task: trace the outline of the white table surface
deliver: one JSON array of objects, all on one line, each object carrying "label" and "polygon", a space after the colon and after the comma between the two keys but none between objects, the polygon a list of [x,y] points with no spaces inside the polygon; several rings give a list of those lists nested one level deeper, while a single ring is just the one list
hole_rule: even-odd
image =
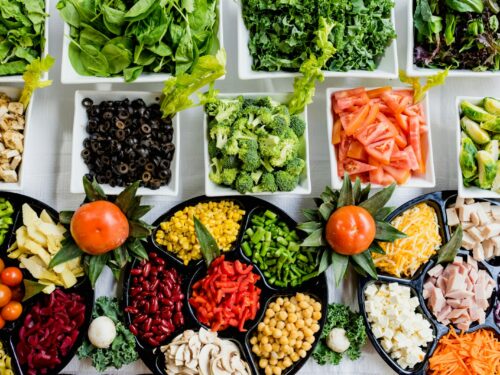
[{"label": "white table surface", "polygon": [[[51,6],[50,29],[50,54],[57,58],[57,63],[49,75],[54,81],[52,86],[36,93],[31,134],[33,147],[25,151],[25,187],[23,193],[41,200],[59,210],[73,209],[79,205],[83,197],[69,193],[74,91],[80,88],[91,89],[111,89],[111,86],[82,85],[60,85],[60,70],[63,23],[59,17],[53,0]],[[449,79],[445,86],[434,89],[430,94],[431,116],[431,129],[434,141],[433,148],[437,182],[435,190],[456,189],[457,181],[455,156],[454,107],[455,96],[462,95],[485,96],[500,96],[500,79]],[[152,221],[178,202],[204,193],[204,179],[202,145],[202,110],[198,108],[181,113],[182,138],[181,143],[181,189],[178,197],[157,197],[144,199],[147,203],[156,205],[146,219]],[[354,87],[359,85],[372,86],[391,84],[397,85],[397,81],[352,79],[326,79],[324,83],[318,86],[314,103],[309,106],[309,130],[313,187],[311,196],[317,196],[330,181],[328,149],[329,145],[326,128],[325,107],[325,91],[327,87]],[[217,83],[217,87],[223,92],[251,92],[292,91],[292,81],[288,79],[245,81],[238,80],[237,71],[236,13],[239,7],[231,0],[222,0],[224,8],[224,41],[228,56],[228,72],[225,80]],[[300,373],[301,375],[338,374],[378,374],[383,375],[393,373],[368,342],[360,359],[354,363],[346,359],[338,366],[320,367],[310,360]],[[351,279],[346,280],[341,288],[334,289],[332,275],[328,272],[330,302],[337,301],[349,304],[357,308],[355,282]],[[396,5],[399,65],[405,67],[406,31],[406,8],[408,1],[398,0]],[[268,200],[278,205],[296,219],[301,219],[300,209],[314,205],[309,197],[286,198],[272,197]],[[101,277],[96,288],[96,295],[113,295],[117,291],[110,272],[105,272]],[[399,188],[389,204],[399,205],[411,198],[432,190]],[[97,374],[88,361],[80,362],[75,357],[63,372],[74,374]],[[139,361],[118,371],[110,369],[105,373],[136,374],[150,373],[143,362]],[[156,84],[112,85],[114,90],[159,90],[163,86]]]}]

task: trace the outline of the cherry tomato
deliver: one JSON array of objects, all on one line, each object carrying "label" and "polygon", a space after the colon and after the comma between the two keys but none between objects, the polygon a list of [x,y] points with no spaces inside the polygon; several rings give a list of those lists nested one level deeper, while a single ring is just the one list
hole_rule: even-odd
[{"label": "cherry tomato", "polygon": [[5,320],[8,321],[12,321],[18,319],[22,313],[22,304],[16,301],[10,301],[8,304],[3,307],[0,313],[1,317]]},{"label": "cherry tomato", "polygon": [[10,302],[12,298],[12,294],[11,290],[8,286],[0,284],[0,307],[2,307],[6,305]]},{"label": "cherry tomato", "polygon": [[73,215],[70,226],[72,236],[81,250],[92,255],[99,255],[110,251],[120,246],[125,242],[129,235],[129,225],[126,217],[117,205],[107,201],[95,201],[81,206]]},{"label": "cherry tomato", "polygon": [[4,319],[0,317],[0,329],[1,329],[5,326],[5,322],[6,323]]},{"label": "cherry tomato", "polygon": [[5,264],[3,260],[1,258],[0,261],[0,272],[2,272],[5,267]]},{"label": "cherry tomato", "polygon": [[375,237],[376,229],[375,221],[369,212],[364,208],[356,206],[344,206],[335,211],[330,217],[327,223],[326,230],[326,240],[335,252],[344,255],[355,255],[361,253],[367,249],[373,241]]},{"label": "cherry tomato", "polygon": [[13,287],[18,285],[22,282],[23,278],[23,277],[22,273],[20,269],[16,267],[6,267],[0,274],[0,278],[3,284]]}]

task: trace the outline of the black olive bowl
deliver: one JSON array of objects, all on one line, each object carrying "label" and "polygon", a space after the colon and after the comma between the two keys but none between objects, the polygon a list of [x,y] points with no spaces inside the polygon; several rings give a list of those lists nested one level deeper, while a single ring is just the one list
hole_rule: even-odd
[{"label": "black olive bowl", "polygon": [[[7,250],[16,240],[16,230],[23,225],[22,212],[22,205],[27,204],[39,215],[44,209],[57,224],[59,215],[56,210],[42,202],[30,197],[21,194],[9,192],[1,192],[0,197],[4,198],[10,202],[14,208],[13,219],[13,224],[9,229],[4,241],[0,247],[0,253],[5,254],[2,258],[6,266],[12,266],[19,267],[19,260],[7,258]],[[34,305],[45,298],[48,298],[48,294],[40,293],[39,294],[22,303],[23,311],[20,317],[16,320],[12,322],[8,322],[0,332],[0,340],[4,346],[4,350],[11,358],[11,363],[14,373],[18,375],[28,374],[28,370],[26,366],[20,364],[18,357],[16,346],[19,341],[19,332],[27,315],[32,309]],[[57,374],[63,370],[71,360],[82,343],[87,334],[88,327],[90,323],[92,311],[94,303],[94,291],[86,277],[80,277],[72,288],[65,289],[61,287],[55,287],[62,290],[66,293],[75,293],[83,297],[85,308],[85,320],[81,327],[79,327],[77,339],[69,351],[67,355],[61,358],[61,363],[53,368],[49,369],[49,374]],[[34,280],[28,270],[21,268],[24,279]]]},{"label": "black olive bowl", "polygon": [[[277,214],[279,218],[287,223],[292,230],[298,224],[281,209],[266,201],[250,196],[209,197],[200,196],[188,200],[172,208],[153,223],[154,228],[153,233],[147,241],[147,252],[155,252],[166,261],[166,266],[176,268],[182,276],[181,288],[184,294],[183,307],[185,322],[184,326],[178,329],[159,346],[166,345],[185,330],[190,329],[197,331],[201,328],[208,328],[197,320],[196,313],[189,302],[193,284],[205,276],[207,269],[203,260],[192,261],[186,265],[174,254],[168,251],[156,242],[155,238],[156,232],[161,223],[168,220],[178,211],[186,207],[195,205],[202,202],[221,201],[232,201],[243,209],[245,213],[240,223],[240,229],[236,240],[228,251],[223,253],[226,259],[234,261],[239,260],[245,264],[251,264],[255,267],[252,271],[260,276],[257,286],[261,289],[260,305],[255,319],[246,322],[245,326],[246,332],[239,332],[236,328],[231,328],[218,332],[219,337],[232,340],[236,342],[241,351],[242,359],[247,361],[253,374],[265,374],[258,366],[259,359],[251,352],[250,340],[256,330],[258,323],[263,320],[268,304],[281,296],[292,296],[299,292],[309,295],[322,304],[322,317],[319,323],[321,329],[315,334],[316,339],[307,356],[300,360],[284,371],[282,375],[289,375],[296,374],[302,367],[313,352],[325,323],[328,300],[328,289],[326,277],[324,274],[309,280],[294,288],[279,288],[269,284],[260,269],[245,255],[240,247],[245,231],[251,224],[250,219],[253,214],[265,210],[269,210]],[[143,343],[140,339],[136,337],[140,357],[149,369],[156,374],[166,374],[164,356],[159,347],[152,347]],[[127,306],[131,298],[129,294],[132,278],[130,271],[138,266],[139,261],[135,260],[128,267],[125,274],[123,289],[124,293],[123,308]],[[127,326],[131,323],[131,315],[125,311],[125,317]]]},{"label": "black olive bowl", "polygon": [[[420,267],[411,278],[400,278],[378,271],[378,281],[365,277],[359,279],[358,294],[359,307],[367,328],[367,334],[375,349],[386,363],[399,375],[424,375],[429,367],[429,360],[438,345],[439,339],[449,332],[450,328],[439,322],[430,310],[422,295],[424,282],[427,278],[427,272],[437,263],[437,253]],[[416,296],[420,302],[416,310],[429,322],[434,333],[434,340],[428,344],[423,349],[426,354],[424,359],[412,368],[403,369],[382,347],[380,341],[373,334],[365,306],[365,290],[372,283],[382,284],[387,283],[395,283],[410,287],[412,296]],[[443,245],[451,239],[451,232],[447,224],[446,208],[455,202],[457,195],[457,191],[439,191],[420,196],[404,204],[396,209],[386,219],[390,221],[415,205],[422,203],[426,203],[434,209],[437,215],[439,230]],[[472,323],[466,334],[480,329],[492,329],[500,338],[500,327],[494,322],[494,307],[499,303],[498,298],[500,268],[493,260],[478,262],[479,269],[485,269],[495,281],[496,285],[489,300],[490,304],[486,312],[486,319],[484,324]],[[457,255],[464,258],[468,255],[473,255],[470,251],[461,248]],[[494,200],[487,200],[483,199],[479,201],[487,201],[494,205],[499,205],[500,203]],[[455,326],[455,330],[459,331]]]}]

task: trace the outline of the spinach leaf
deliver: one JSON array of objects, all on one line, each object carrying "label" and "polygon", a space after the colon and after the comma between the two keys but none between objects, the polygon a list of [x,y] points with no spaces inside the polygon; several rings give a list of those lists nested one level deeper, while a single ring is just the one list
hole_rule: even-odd
[{"label": "spinach leaf", "polygon": [[42,0],[34,0],[18,1],[0,0],[0,76],[15,75],[19,75],[23,73],[28,65],[41,56],[44,50],[45,44],[44,36],[46,15],[45,10],[45,2]]}]

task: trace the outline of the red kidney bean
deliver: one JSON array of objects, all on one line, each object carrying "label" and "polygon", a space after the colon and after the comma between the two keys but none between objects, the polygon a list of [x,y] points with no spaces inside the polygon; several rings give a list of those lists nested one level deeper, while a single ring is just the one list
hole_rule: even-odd
[{"label": "red kidney bean", "polygon": [[154,298],[151,300],[150,308],[150,312],[155,313],[158,309],[158,301],[156,297],[152,297]]},{"label": "red kidney bean", "polygon": [[131,324],[130,326],[129,324],[129,329],[132,334],[136,336],[138,335],[138,331],[135,325]]},{"label": "red kidney bean", "polygon": [[131,313],[132,314],[136,314],[138,313],[138,309],[135,307],[130,306],[125,308],[125,312]]},{"label": "red kidney bean", "polygon": [[154,338],[150,338],[147,340],[150,345],[154,347],[159,346],[159,342],[155,339]]},{"label": "red kidney bean", "polygon": [[141,270],[138,268],[134,269],[132,269],[131,274],[137,276],[135,275],[139,275],[141,274]]},{"label": "red kidney bean", "polygon": [[142,272],[143,276],[146,278],[147,278],[151,270],[151,265],[150,263],[146,263],[146,264],[143,269]]}]

